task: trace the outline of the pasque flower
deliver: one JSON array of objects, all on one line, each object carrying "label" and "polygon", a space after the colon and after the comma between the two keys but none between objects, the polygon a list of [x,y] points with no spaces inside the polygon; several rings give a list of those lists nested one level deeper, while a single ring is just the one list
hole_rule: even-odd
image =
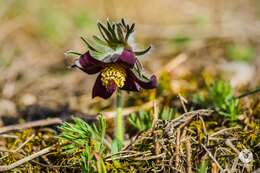
[{"label": "pasque flower", "polygon": [[85,42],[89,49],[86,53],[80,55],[73,65],[73,67],[76,67],[88,74],[94,74],[99,73],[95,82],[92,93],[93,98],[97,96],[101,97],[105,99],[109,98],[117,88],[118,89],[129,91],[139,91],[143,88],[144,89],[152,89],[157,87],[157,79],[155,75],[148,77],[145,75],[142,67],[137,57],[138,55],[142,55],[146,53],[150,50],[150,46],[145,50],[140,52],[136,52],[132,50],[132,48],[127,41],[130,35],[134,30],[134,24],[130,25],[126,24],[124,20],[122,20],[121,23],[110,24],[110,22],[107,22],[107,27],[98,22],[98,27],[103,39],[98,38],[97,36],[93,36],[94,40],[95,47],[90,44],[86,39],[82,38],[83,41]]}]

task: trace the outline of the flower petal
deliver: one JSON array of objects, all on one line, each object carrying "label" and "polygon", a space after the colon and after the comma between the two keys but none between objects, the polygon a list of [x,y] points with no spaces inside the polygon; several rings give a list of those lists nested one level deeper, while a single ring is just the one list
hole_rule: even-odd
[{"label": "flower petal", "polygon": [[128,91],[140,91],[141,89],[141,88],[138,83],[136,83],[134,78],[133,76],[128,74],[126,78],[126,80],[124,86],[120,89]]},{"label": "flower petal", "polygon": [[118,57],[117,62],[120,63],[124,64],[125,66],[129,68],[133,68],[135,63],[136,63],[137,59],[135,57],[134,52],[130,51],[132,50],[124,49],[121,55]]},{"label": "flower petal", "polygon": [[84,53],[86,54],[81,55],[81,57],[77,60],[76,61],[74,65],[75,66],[85,72],[89,74],[94,74],[100,72],[100,70],[104,67],[101,67],[105,64],[103,62],[96,59],[91,56],[89,52]]},{"label": "flower petal", "polygon": [[111,87],[110,86],[108,90],[105,86],[103,86],[101,79],[101,74],[99,74],[95,82],[92,92],[92,98],[99,96],[100,97],[106,99],[110,97],[112,95],[116,88],[112,89],[114,88]]},{"label": "flower petal", "polygon": [[157,87],[157,79],[155,75],[153,75],[149,78],[143,73],[142,69],[137,66],[136,65],[133,69],[129,69],[129,75],[133,76],[134,79],[142,88],[147,89],[153,89]]},{"label": "flower petal", "polygon": [[142,88],[147,89],[152,89],[157,88],[158,84],[157,83],[157,77],[154,75],[153,74],[150,78],[149,82],[137,81],[138,82],[141,87],[142,85]]},{"label": "flower petal", "polygon": [[145,81],[141,80],[140,79],[136,77],[135,80],[142,88],[147,89],[153,89],[157,87],[157,79],[155,75],[152,75],[149,80]]}]

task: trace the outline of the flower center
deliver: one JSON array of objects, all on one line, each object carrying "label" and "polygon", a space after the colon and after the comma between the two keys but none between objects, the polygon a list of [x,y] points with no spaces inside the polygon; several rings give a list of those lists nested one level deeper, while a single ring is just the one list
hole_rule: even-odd
[{"label": "flower center", "polygon": [[126,72],[124,68],[116,64],[111,64],[104,68],[101,72],[101,80],[103,85],[107,88],[108,88],[112,81],[117,87],[122,88],[124,85],[126,78]]}]

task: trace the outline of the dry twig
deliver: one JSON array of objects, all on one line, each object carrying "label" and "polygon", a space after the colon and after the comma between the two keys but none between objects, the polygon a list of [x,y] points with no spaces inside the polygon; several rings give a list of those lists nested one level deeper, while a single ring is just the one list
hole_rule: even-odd
[{"label": "dry twig", "polygon": [[215,163],[221,171],[225,171],[224,170],[220,165],[216,159],[214,157],[211,152],[207,149],[205,145],[201,144],[201,145],[208,154],[209,156]]},{"label": "dry twig", "polygon": [[178,94],[178,96],[180,100],[182,107],[185,113],[189,112],[188,111],[185,104],[189,103],[188,102],[181,94]]},{"label": "dry twig", "polygon": [[60,124],[62,123],[62,120],[59,118],[51,118],[53,119],[48,119],[35,121],[29,122],[22,124],[13,125],[1,127],[0,130],[0,134],[5,133],[11,131],[13,131],[25,129],[35,127],[45,126],[49,125]]},{"label": "dry twig", "polygon": [[179,164],[179,159],[180,161],[179,154],[180,140],[180,128],[178,128],[176,132],[176,152],[175,150],[176,154],[175,162],[175,166],[178,170]]},{"label": "dry twig", "polygon": [[192,173],[192,160],[191,162],[192,153],[190,139],[187,139],[186,144],[186,151],[187,165],[187,173]]},{"label": "dry twig", "polygon": [[35,153],[13,163],[9,165],[1,166],[0,167],[0,172],[2,172],[10,170],[25,163],[34,159],[45,154],[46,154],[51,151],[54,147],[55,146],[51,146],[46,148],[45,148]]}]

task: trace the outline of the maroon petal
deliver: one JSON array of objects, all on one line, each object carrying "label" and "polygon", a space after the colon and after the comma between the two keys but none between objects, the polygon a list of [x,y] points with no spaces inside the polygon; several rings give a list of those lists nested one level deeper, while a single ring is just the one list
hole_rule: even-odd
[{"label": "maroon petal", "polygon": [[115,83],[113,82],[115,81],[110,81],[110,82],[107,88],[106,89],[108,93],[113,93],[116,89],[117,87]]},{"label": "maroon petal", "polygon": [[142,88],[147,89],[153,89],[157,87],[157,79],[155,75],[152,75],[149,80],[145,81],[138,79],[140,78],[135,77],[135,80]]},{"label": "maroon petal", "polygon": [[136,84],[134,77],[128,74],[126,78],[126,79],[124,86],[120,89],[124,90],[129,91],[140,91],[141,89],[141,88],[137,82]]},{"label": "maroon petal", "polygon": [[92,92],[92,98],[96,97],[97,96],[98,96],[105,99],[109,98],[113,93],[114,92],[116,88],[110,87],[108,89],[104,86],[103,85],[101,79],[101,74],[99,74],[95,82]]},{"label": "maroon petal", "polygon": [[124,64],[125,66],[129,68],[133,68],[135,63],[136,63],[137,59],[135,57],[134,52],[130,51],[132,50],[124,49],[121,55],[118,57],[117,62],[120,63]]},{"label": "maroon petal", "polygon": [[101,69],[104,64],[103,62],[96,59],[91,56],[89,52],[84,53],[86,54],[81,55],[81,57],[75,62],[75,66],[77,67],[83,71],[89,74],[94,74],[100,72]]}]

